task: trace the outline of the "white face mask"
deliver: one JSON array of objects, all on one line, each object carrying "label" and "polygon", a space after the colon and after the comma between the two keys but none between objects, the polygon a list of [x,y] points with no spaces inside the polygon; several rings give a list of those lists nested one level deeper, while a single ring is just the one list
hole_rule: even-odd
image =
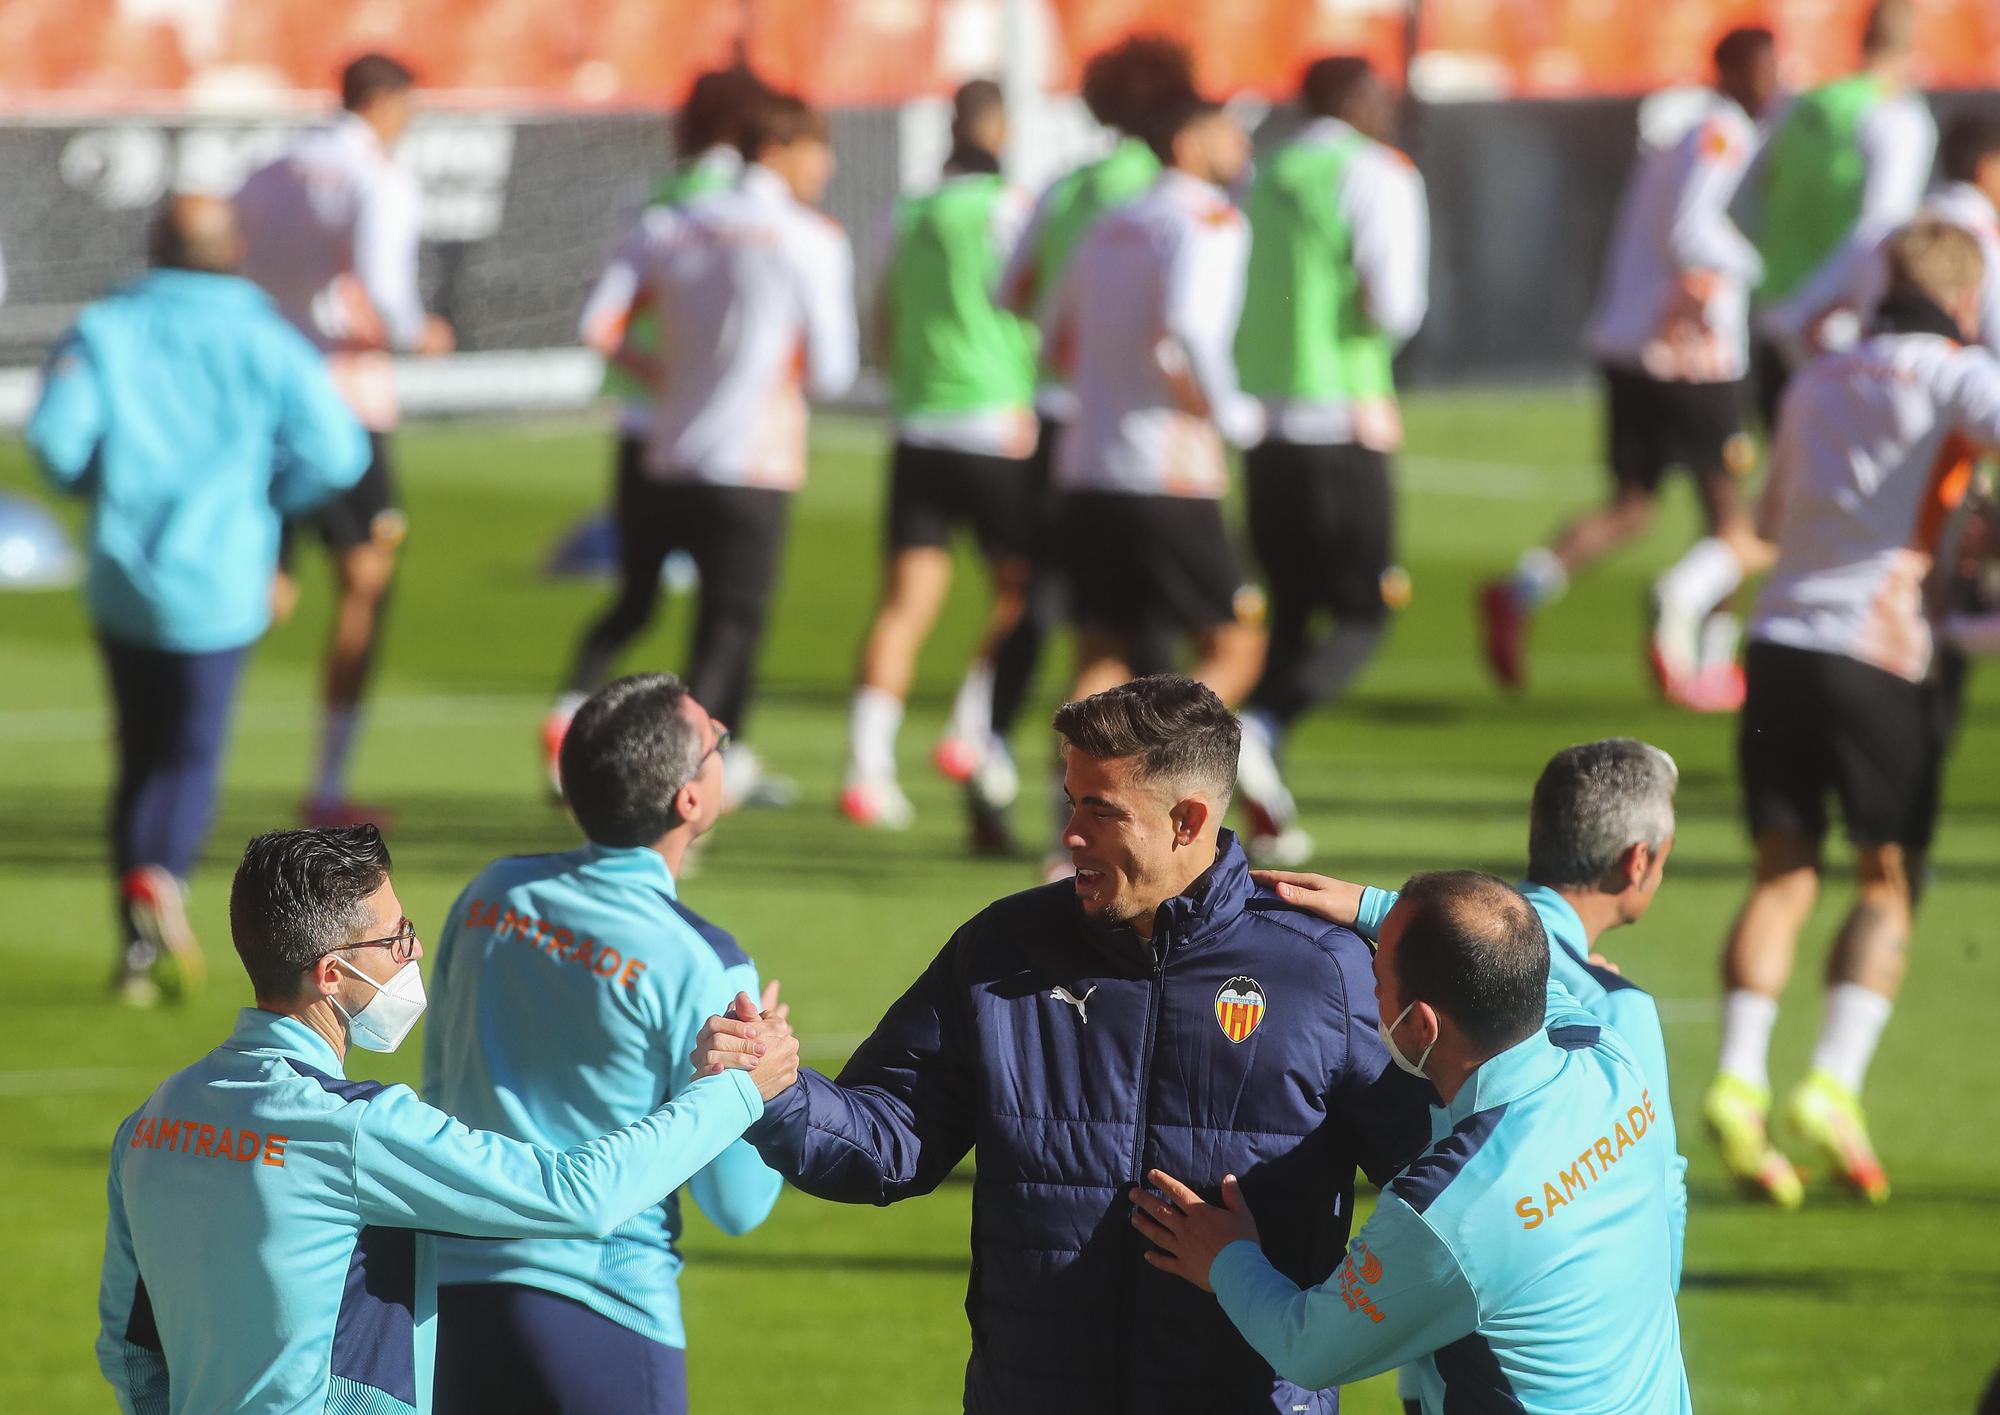
[{"label": "white face mask", "polygon": [[427,1000],[416,958],[411,959],[385,983],[378,983],[336,954],[335,961],[375,989],[375,997],[358,1012],[349,1014],[334,996],[328,999],[346,1020],[350,1042],[358,1048],[383,1053],[395,1052],[425,1010]]},{"label": "white face mask", "polygon": [[1413,1001],[1405,1007],[1393,1022],[1385,1026],[1378,1020],[1378,1034],[1396,1065],[1409,1074],[1424,1078],[1423,1066],[1436,1043],[1435,1037],[1414,1062],[1407,1058],[1394,1039],[1392,1033],[1399,1026],[1417,1004]]}]

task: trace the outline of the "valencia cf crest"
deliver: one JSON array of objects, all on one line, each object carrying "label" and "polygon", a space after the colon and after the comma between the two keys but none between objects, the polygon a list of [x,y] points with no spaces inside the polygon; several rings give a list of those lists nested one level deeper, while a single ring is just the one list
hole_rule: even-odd
[{"label": "valencia cf crest", "polygon": [[1252,978],[1240,975],[1229,978],[1216,995],[1214,1007],[1217,1024],[1230,1043],[1241,1043],[1257,1029],[1265,1010],[1266,998],[1261,986]]}]

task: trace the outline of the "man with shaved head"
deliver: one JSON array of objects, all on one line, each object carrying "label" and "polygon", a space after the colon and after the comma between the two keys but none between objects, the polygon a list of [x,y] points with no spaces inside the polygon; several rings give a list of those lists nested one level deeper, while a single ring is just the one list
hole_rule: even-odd
[{"label": "man with shaved head", "polygon": [[247,651],[267,626],[281,516],[309,511],[356,482],[367,464],[369,444],[310,345],[283,320],[268,297],[238,274],[245,244],[231,205],[212,196],[173,196],[160,210],[150,237],[152,271],[85,309],[53,350],[27,437],[52,485],[91,502],[87,603],[115,702],[120,763],[110,816],[120,938],[113,988],[126,1001],[145,1006],[200,982],[206,970],[184,910],[185,883],[207,831],[229,710]]}]

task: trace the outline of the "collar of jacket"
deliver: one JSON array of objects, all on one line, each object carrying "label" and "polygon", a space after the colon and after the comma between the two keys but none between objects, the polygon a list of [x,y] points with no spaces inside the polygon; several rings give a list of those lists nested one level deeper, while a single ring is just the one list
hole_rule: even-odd
[{"label": "collar of jacket", "polygon": [[129,284],[127,290],[152,296],[191,300],[199,303],[224,304],[233,303],[256,307],[275,308],[267,294],[258,286],[240,275],[167,267],[153,268]]},{"label": "collar of jacket", "polygon": [[648,846],[618,847],[589,842],[578,852],[581,862],[580,872],[590,877],[651,886],[660,889],[668,899],[677,898],[677,882],[660,853]]},{"label": "collar of jacket", "polygon": [[1507,1105],[1542,1087],[1562,1070],[1564,1052],[1552,1042],[1546,1030],[1539,1026],[1526,1038],[1481,1064],[1461,1087],[1446,1110],[1446,1131],[1475,1114]]},{"label": "collar of jacket", "polygon": [[343,1062],[329,1042],[310,1026],[294,1017],[276,1013],[257,1007],[239,1009],[236,1026],[221,1048],[239,1052],[273,1052],[302,1061],[337,1078],[344,1078]]},{"label": "collar of jacket", "polygon": [[1224,829],[1218,832],[1216,861],[1184,891],[1161,904],[1155,914],[1154,943],[1167,939],[1177,953],[1201,946],[1229,929],[1241,916],[1254,887],[1245,854],[1234,832]]}]

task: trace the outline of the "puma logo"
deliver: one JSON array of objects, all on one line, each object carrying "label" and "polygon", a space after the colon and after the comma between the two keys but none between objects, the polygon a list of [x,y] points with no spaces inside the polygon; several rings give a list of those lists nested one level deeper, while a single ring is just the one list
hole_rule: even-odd
[{"label": "puma logo", "polygon": [[1053,987],[1048,995],[1052,999],[1060,1001],[1075,1007],[1081,1020],[1087,1024],[1087,1003],[1098,987],[1094,984],[1080,997],[1073,994],[1067,989],[1061,986]]}]

